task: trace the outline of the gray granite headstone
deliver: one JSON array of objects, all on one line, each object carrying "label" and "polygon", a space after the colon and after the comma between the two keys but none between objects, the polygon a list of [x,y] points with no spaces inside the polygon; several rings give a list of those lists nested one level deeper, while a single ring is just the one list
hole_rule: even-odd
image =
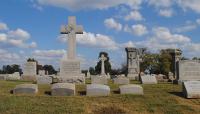
[{"label": "gray granite headstone", "polygon": [[200,98],[200,81],[186,81],[184,82],[183,83],[183,94],[184,94],[186,98]]},{"label": "gray granite headstone", "polygon": [[141,76],[141,80],[142,84],[157,84],[157,80],[155,76],[145,75],[146,76]]},{"label": "gray granite headstone", "polygon": [[37,76],[36,79],[37,80],[37,84],[51,84],[52,82],[52,77],[48,76]]},{"label": "gray granite headstone", "polygon": [[106,85],[96,84],[89,84],[91,85],[87,85],[87,92],[86,90],[87,96],[106,96],[110,94],[110,87]]},{"label": "gray granite headstone", "polygon": [[118,77],[114,79],[114,84],[129,84],[130,81],[129,78],[125,77]]},{"label": "gray granite headstone", "polygon": [[70,96],[75,95],[75,84],[69,83],[56,83],[52,85],[51,90],[51,95],[54,96]]},{"label": "gray granite headstone", "polygon": [[144,95],[142,86],[133,84],[129,84],[127,85],[123,85],[119,87],[120,89],[120,94],[130,94],[143,95],[143,93]]},{"label": "gray granite headstone", "polygon": [[181,60],[180,62],[179,60],[178,70],[179,68],[178,72],[178,76],[177,79],[179,83],[183,82],[184,81],[200,81],[200,61],[196,60]]},{"label": "gray granite headstone", "polygon": [[35,84],[19,84],[21,85],[17,85],[13,90],[13,94],[36,94],[38,91],[38,86]]},{"label": "gray granite headstone", "polygon": [[106,84],[104,85],[108,84],[108,80],[107,77],[103,76],[92,76],[91,79],[91,83],[94,84]]}]

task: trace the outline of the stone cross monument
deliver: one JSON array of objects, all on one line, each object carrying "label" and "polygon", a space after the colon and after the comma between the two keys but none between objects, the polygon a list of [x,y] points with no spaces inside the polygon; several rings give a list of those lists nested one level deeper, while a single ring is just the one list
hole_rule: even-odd
[{"label": "stone cross monument", "polygon": [[66,26],[62,26],[61,29],[61,34],[67,34],[68,36],[68,45],[67,54],[67,58],[63,57],[61,61],[60,70],[60,75],[62,82],[79,83],[84,83],[85,79],[85,77],[81,75],[80,68],[80,62],[76,57],[76,34],[83,34],[83,27],[80,25],[76,25],[76,17],[72,16],[68,17],[68,25]]},{"label": "stone cross monument", "polygon": [[83,34],[83,27],[80,25],[76,25],[76,17],[72,16],[71,16],[69,17],[68,18],[68,25],[66,26],[62,26],[61,29],[61,34],[68,34],[68,43],[67,58],[70,59],[76,59],[76,34]]},{"label": "stone cross monument", "polygon": [[106,75],[105,72],[105,65],[104,64],[107,59],[104,55],[103,53],[100,58],[101,62],[101,76],[105,76]]}]

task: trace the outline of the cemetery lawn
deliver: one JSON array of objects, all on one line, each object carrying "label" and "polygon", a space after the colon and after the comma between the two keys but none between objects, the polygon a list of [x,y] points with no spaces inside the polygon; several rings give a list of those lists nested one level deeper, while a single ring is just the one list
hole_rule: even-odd
[{"label": "cemetery lawn", "polygon": [[[0,81],[0,114],[151,114],[155,113],[156,114],[200,114],[200,99],[185,99],[182,94],[182,90],[180,85],[173,85],[169,83],[160,83],[156,85],[142,85],[144,89],[144,96],[132,95],[119,95],[118,89],[119,85],[115,85],[110,82],[109,86],[111,87],[112,92],[110,96],[104,97],[89,97],[85,96],[85,85],[76,85],[76,96],[62,97],[54,97],[50,96],[50,85],[39,85],[39,92],[36,96],[26,95],[16,95],[10,94],[10,90],[12,90],[17,84],[28,83],[32,82],[14,81]],[[136,81],[132,81],[131,83],[140,84]],[[91,83],[88,80],[87,83]]]}]

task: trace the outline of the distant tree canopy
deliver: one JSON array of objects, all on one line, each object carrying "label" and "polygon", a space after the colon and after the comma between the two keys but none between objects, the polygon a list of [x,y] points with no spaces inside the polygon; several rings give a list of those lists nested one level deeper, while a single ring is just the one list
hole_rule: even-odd
[{"label": "distant tree canopy", "polygon": [[[100,52],[99,54],[99,58],[100,58],[102,54],[108,59],[105,61],[105,71],[106,75],[108,73],[110,73],[111,69],[111,65],[109,61],[109,57],[107,52]],[[95,72],[98,74],[102,73],[101,72],[101,61],[100,59],[98,63],[97,61],[97,65],[95,67]]]},{"label": "distant tree canopy", "polygon": [[36,62],[38,61],[33,58],[29,58],[28,57],[27,62]]},{"label": "distant tree canopy", "polygon": [[49,76],[50,75],[55,74],[57,74],[57,72],[52,65],[44,65],[43,68],[43,70],[48,71]]},{"label": "distant tree canopy", "polygon": [[3,74],[13,74],[15,72],[20,72],[21,74],[22,69],[21,71],[20,65],[14,64],[12,65],[4,65],[2,69],[1,71],[0,69],[0,73]]},{"label": "distant tree canopy", "polygon": [[167,75],[169,73],[167,72],[172,72],[172,57],[168,51],[164,51],[162,50],[161,49],[160,54],[156,54],[146,53],[143,59],[143,63],[142,61],[140,65],[140,69],[143,73],[146,69],[147,70],[152,74],[152,73],[155,74],[163,74]]}]

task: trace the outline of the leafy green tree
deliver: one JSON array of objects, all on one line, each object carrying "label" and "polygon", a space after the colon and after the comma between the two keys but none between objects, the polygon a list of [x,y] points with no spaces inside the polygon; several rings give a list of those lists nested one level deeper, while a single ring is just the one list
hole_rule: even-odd
[{"label": "leafy green tree", "polygon": [[3,66],[3,70],[0,72],[3,74],[13,74],[15,72],[20,72],[21,74],[21,69],[19,65],[15,64],[11,65],[5,65]]},{"label": "leafy green tree", "polygon": [[[99,58],[100,58],[102,54],[107,58],[107,59],[104,64],[105,66],[105,71],[106,75],[108,73],[110,73],[111,69],[111,65],[109,61],[109,57],[107,52],[100,52],[99,54]],[[100,59],[98,63],[97,61],[97,65],[95,67],[95,72],[99,74],[101,73],[101,61]]]},{"label": "leafy green tree", "polygon": [[89,71],[91,75],[96,75],[97,74],[95,70],[95,68],[91,67],[90,66]]},{"label": "leafy green tree", "polygon": [[43,68],[46,72],[47,70],[49,75],[50,75],[58,73],[57,72],[52,65],[44,65]]}]

